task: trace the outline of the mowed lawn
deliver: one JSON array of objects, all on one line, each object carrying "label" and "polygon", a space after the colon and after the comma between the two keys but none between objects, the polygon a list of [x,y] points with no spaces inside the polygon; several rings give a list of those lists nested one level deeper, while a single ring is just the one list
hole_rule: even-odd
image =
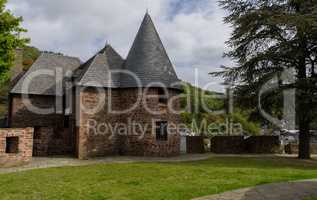
[{"label": "mowed lawn", "polygon": [[118,164],[101,164],[88,166],[55,168],[35,170],[17,173],[5,174],[0,175],[0,199],[92,199],[174,199],[188,199],[222,192],[234,189],[268,183],[292,180],[317,178],[317,161],[300,161],[296,159],[288,158],[259,158],[223,157],[216,157],[203,161],[175,163],[140,163]]}]

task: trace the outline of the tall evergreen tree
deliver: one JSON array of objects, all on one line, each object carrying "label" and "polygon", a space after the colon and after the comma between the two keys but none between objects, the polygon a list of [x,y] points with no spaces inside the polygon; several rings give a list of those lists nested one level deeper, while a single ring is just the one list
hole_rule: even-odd
[{"label": "tall evergreen tree", "polygon": [[292,84],[283,82],[279,83],[282,89],[291,87],[296,89],[296,103],[297,125],[300,131],[299,144],[299,158],[304,159],[310,158],[310,126],[316,106],[317,83],[316,79],[317,49],[317,0],[220,0],[220,5],[229,13],[224,22],[231,24],[233,29],[232,35],[227,43],[231,50],[224,54],[235,62],[236,67],[224,67],[222,72],[212,74],[223,77],[228,81],[239,82],[240,86],[236,88],[236,92],[241,94],[241,90],[246,95],[246,91],[256,95],[261,86],[274,75],[286,70],[294,70],[296,81]]},{"label": "tall evergreen tree", "polygon": [[28,39],[22,38],[20,34],[27,31],[19,26],[22,21],[22,17],[15,17],[10,11],[6,10],[5,5],[7,2],[7,0],[0,0],[0,84],[2,84],[9,79],[9,75],[10,68],[14,62],[15,56],[15,50],[20,47],[23,47],[28,41]]}]

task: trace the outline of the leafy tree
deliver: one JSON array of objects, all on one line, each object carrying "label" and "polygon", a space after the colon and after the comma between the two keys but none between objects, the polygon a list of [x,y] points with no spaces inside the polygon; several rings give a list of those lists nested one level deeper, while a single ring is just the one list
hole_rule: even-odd
[{"label": "leafy tree", "polygon": [[246,116],[241,113],[243,112],[235,112],[231,114],[232,120],[233,118],[234,123],[239,123],[241,125],[244,132],[250,135],[259,135],[260,133],[260,125],[258,123],[250,121],[248,118],[249,115]]},{"label": "leafy tree", "polygon": [[278,81],[281,90],[287,88],[296,88],[296,97],[297,123],[300,131],[299,154],[299,158],[304,159],[310,158],[310,127],[316,107],[316,71],[315,67],[316,63],[317,47],[317,0],[220,0],[220,5],[229,13],[224,22],[232,24],[233,32],[231,38],[227,43],[232,50],[224,54],[235,62],[237,67],[224,67],[222,72],[217,73],[213,73],[213,75],[225,77],[226,81],[237,82],[241,85],[235,89],[242,94],[248,91],[253,95],[257,95],[261,85],[269,80],[274,76],[286,70],[292,71],[296,78],[295,83],[291,84],[283,81]]},{"label": "leafy tree", "polygon": [[15,17],[10,11],[6,10],[5,5],[7,2],[7,0],[0,0],[0,84],[2,84],[8,80],[10,75],[9,72],[15,58],[15,49],[22,47],[26,44],[29,40],[20,36],[21,32],[22,33],[27,31],[19,26],[22,21],[22,17]]},{"label": "leafy tree", "polygon": [[[259,134],[260,130],[260,127],[258,123],[249,121],[249,110],[244,110],[244,112],[237,110],[231,116],[224,114],[215,114],[210,111],[215,111],[224,110],[225,104],[224,100],[215,98],[216,95],[224,95],[222,94],[209,91],[205,91],[200,88],[195,87],[188,83],[184,84],[183,91],[184,96],[181,100],[181,109],[188,109],[181,114],[182,122],[186,124],[190,128],[195,131],[208,131],[206,130],[198,130],[196,129],[201,128],[204,123],[208,123],[206,125],[214,124],[220,127],[226,123],[226,118],[232,117],[234,123],[240,123],[243,129],[246,134],[255,135]],[[196,132],[202,134],[208,134],[203,132]],[[220,130],[224,132],[227,130]]]},{"label": "leafy tree", "polygon": [[215,95],[217,95],[217,93],[209,91],[206,91],[200,88],[193,86],[189,83],[185,83],[183,86],[183,98],[181,98],[181,108],[185,110],[185,112],[181,114],[182,120],[183,122],[187,124],[191,128],[193,122],[199,127],[205,118],[206,114],[207,114],[211,115],[210,111],[218,111],[223,109],[224,105],[224,101],[220,99],[215,98]]},{"label": "leafy tree", "polygon": [[30,67],[36,60],[40,55],[41,54],[39,50],[35,47],[26,46],[23,50],[23,64],[24,70],[28,70]]}]

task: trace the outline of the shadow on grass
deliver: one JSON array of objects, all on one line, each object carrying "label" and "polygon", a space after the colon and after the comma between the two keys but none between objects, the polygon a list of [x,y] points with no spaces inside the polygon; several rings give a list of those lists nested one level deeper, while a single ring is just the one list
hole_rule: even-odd
[{"label": "shadow on grass", "polygon": [[[267,169],[281,169],[285,168],[289,169],[308,170],[317,170],[317,160],[300,160],[296,158],[281,157],[277,156],[267,157],[249,157],[231,156],[229,157],[214,157],[207,160],[198,161],[192,162],[193,161],[187,162],[177,163],[180,165],[199,166],[209,166],[231,168],[246,168]],[[174,163],[166,163],[169,164],[176,164]]]}]

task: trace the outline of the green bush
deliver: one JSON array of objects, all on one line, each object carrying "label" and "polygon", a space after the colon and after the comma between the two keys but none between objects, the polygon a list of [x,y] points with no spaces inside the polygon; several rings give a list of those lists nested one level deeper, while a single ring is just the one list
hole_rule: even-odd
[{"label": "green bush", "polygon": [[244,132],[247,134],[254,135],[259,135],[261,129],[259,124],[255,122],[249,121],[246,115],[245,117],[242,113],[236,112],[237,113],[233,113],[231,116],[234,122],[235,123],[237,123],[241,124],[242,127]]}]

